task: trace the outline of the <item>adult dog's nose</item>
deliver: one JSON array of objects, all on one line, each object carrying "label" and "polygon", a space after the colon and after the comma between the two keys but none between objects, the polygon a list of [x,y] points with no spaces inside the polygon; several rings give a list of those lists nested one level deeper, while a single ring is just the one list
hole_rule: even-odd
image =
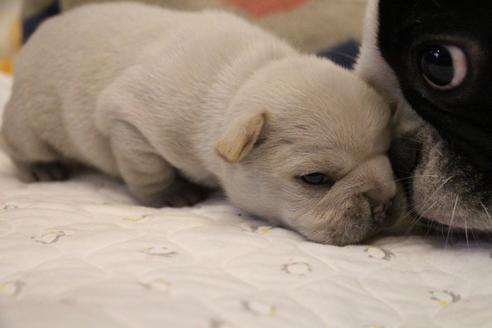
[{"label": "adult dog's nose", "polygon": [[390,159],[395,175],[399,179],[405,179],[410,178],[415,170],[420,159],[421,144],[410,137],[402,137],[396,139],[392,142],[389,155]]}]

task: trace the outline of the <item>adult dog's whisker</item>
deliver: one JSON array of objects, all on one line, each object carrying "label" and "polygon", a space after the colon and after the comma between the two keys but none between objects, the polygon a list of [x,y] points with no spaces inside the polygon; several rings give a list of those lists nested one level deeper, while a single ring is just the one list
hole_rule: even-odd
[{"label": "adult dog's whisker", "polygon": [[488,210],[485,205],[481,200],[480,203],[483,209],[485,214],[486,214],[487,219],[488,217],[489,223],[491,223],[492,225],[492,218]]},{"label": "adult dog's whisker", "polygon": [[413,210],[407,211],[407,214],[406,219],[409,215],[413,215],[412,214],[411,212],[415,212],[413,214],[417,217],[411,221],[409,225],[409,227],[406,232],[407,235],[411,233],[415,227],[416,226],[421,222],[424,218],[425,213],[427,212],[435,206],[438,202],[439,201],[435,201],[435,202],[425,209],[422,213],[418,213]]},{"label": "adult dog's whisker", "polygon": [[435,231],[434,227],[435,223],[434,221],[430,221],[428,225],[427,235],[428,233],[428,235],[433,231]]},{"label": "adult dog's whisker", "polygon": [[465,216],[465,236],[468,250],[470,247],[469,243],[468,228],[467,219]]},{"label": "adult dog's whisker", "polygon": [[424,206],[426,208],[418,214],[421,216],[424,216],[428,211],[434,207],[439,200],[435,200],[429,207],[428,204],[430,204],[433,200],[434,196],[442,189],[453,179],[455,178],[455,176],[451,176],[446,179],[444,179],[444,182],[437,188],[433,191],[431,195],[429,195],[428,200],[423,204],[423,208]]},{"label": "adult dog's whisker", "polygon": [[413,175],[404,178],[400,178],[393,181],[398,182],[409,180],[416,178],[425,177],[435,178],[439,178],[439,176],[435,175]]},{"label": "adult dog's whisker", "polygon": [[[449,239],[452,229],[455,217],[456,211],[459,201],[460,198],[458,194],[456,197],[456,198],[452,214],[448,227],[448,231],[445,242],[445,247],[447,247]],[[466,228],[465,229],[466,231]]]}]

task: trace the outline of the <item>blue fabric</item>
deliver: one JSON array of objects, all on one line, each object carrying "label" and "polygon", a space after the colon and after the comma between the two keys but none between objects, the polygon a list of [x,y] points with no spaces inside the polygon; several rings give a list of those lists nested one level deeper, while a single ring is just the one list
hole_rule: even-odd
[{"label": "blue fabric", "polygon": [[343,67],[350,69],[354,67],[359,51],[360,45],[358,41],[352,40],[348,40],[339,44],[334,47],[321,52],[318,55],[329,59],[333,61]]},{"label": "blue fabric", "polygon": [[59,1],[54,0],[51,4],[39,12],[23,21],[23,42],[25,43],[34,32],[41,23],[46,19],[50,17],[60,13],[60,8]]}]

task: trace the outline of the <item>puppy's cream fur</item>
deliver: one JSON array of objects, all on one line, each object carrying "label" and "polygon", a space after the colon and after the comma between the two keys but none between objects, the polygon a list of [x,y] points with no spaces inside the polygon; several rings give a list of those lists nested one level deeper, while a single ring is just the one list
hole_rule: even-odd
[{"label": "puppy's cream fur", "polygon": [[[374,209],[388,203],[396,193],[392,172],[386,155],[390,142],[390,112],[384,100],[357,77],[328,61],[298,53],[285,43],[236,17],[220,12],[186,13],[174,12],[143,5],[120,4],[88,5],[46,22],[22,50],[17,62],[13,93],[5,113],[3,134],[11,156],[25,176],[34,173],[39,180],[62,177],[55,162],[82,163],[123,179],[133,194],[145,204],[156,206],[193,203],[199,200],[196,185],[223,188],[231,201],[239,207],[272,221],[291,227],[312,240],[326,243],[343,244],[358,242],[378,230],[382,223],[373,219]],[[331,177],[335,183],[330,186],[309,186],[298,177],[320,171]]]}]

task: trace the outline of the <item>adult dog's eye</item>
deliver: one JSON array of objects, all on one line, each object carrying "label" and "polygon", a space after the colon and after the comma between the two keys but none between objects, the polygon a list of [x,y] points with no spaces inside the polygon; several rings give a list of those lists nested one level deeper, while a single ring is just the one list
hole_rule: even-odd
[{"label": "adult dog's eye", "polygon": [[441,46],[430,46],[422,53],[420,61],[421,70],[424,78],[429,85],[435,89],[442,90],[451,90],[460,86],[466,78],[468,71],[466,55],[463,50],[455,46]]},{"label": "adult dog's eye", "polygon": [[311,185],[319,185],[317,186],[324,185],[333,184],[333,182],[329,177],[324,174],[320,173],[312,173],[307,175],[301,176],[301,180],[305,183]]}]

